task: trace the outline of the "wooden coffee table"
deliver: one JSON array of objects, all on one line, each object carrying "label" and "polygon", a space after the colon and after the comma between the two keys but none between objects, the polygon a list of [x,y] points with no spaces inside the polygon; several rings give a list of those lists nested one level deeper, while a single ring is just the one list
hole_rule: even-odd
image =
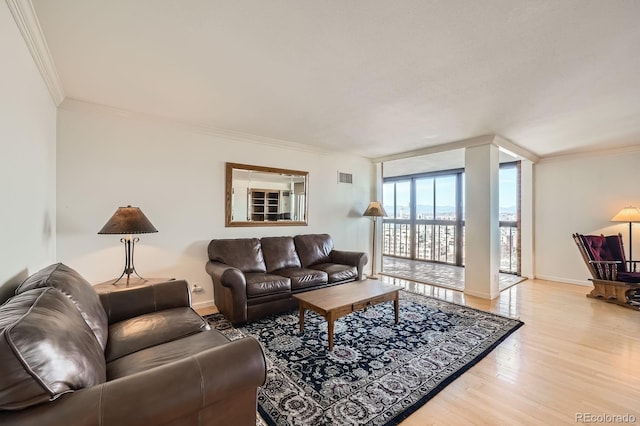
[{"label": "wooden coffee table", "polygon": [[383,283],[372,279],[364,280],[301,293],[292,296],[299,301],[299,318],[300,332],[304,332],[304,315],[306,309],[313,310],[326,319],[328,324],[328,349],[332,352],[334,333],[334,320],[353,312],[384,302],[394,301],[395,323],[399,323],[399,287]]}]

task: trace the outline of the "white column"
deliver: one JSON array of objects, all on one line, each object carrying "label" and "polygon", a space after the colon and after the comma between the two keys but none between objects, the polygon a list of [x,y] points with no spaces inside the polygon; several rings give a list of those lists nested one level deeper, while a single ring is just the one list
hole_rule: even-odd
[{"label": "white column", "polygon": [[[377,222],[376,228],[375,243],[376,250],[375,259],[371,259],[372,265],[375,264],[375,270],[378,275],[382,270],[382,262],[383,240],[383,229],[382,218],[374,218]],[[373,199],[382,202],[383,186],[383,163],[375,163],[375,181],[374,192],[375,194]]]},{"label": "white column", "polygon": [[533,213],[534,209],[533,200],[533,164],[531,161],[522,159],[521,162],[521,182],[520,186],[521,190],[520,198],[521,218],[521,276],[526,277],[531,279],[535,278],[534,273],[534,248],[533,240],[534,236],[533,229]]},{"label": "white column", "polygon": [[499,295],[500,230],[499,225],[499,148],[490,142],[489,144],[466,148],[465,155],[465,294],[493,300]]}]

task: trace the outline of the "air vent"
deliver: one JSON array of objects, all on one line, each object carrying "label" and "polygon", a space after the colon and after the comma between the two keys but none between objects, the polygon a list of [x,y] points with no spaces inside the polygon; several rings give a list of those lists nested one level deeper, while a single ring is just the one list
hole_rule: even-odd
[{"label": "air vent", "polygon": [[341,183],[345,183],[352,184],[353,182],[353,175],[350,173],[348,173],[338,172],[338,182]]}]

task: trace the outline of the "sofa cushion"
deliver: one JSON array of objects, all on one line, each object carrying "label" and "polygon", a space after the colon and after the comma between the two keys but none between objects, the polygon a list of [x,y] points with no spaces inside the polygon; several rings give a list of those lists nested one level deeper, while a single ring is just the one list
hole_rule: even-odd
[{"label": "sofa cushion", "polygon": [[182,359],[189,357],[208,349],[224,345],[230,341],[215,329],[191,335],[183,338],[144,349],[130,354],[113,361],[107,364],[107,376],[109,381],[140,372],[146,371],[151,368],[157,367]]},{"label": "sofa cushion", "polygon": [[305,235],[298,235],[294,237],[295,246],[303,267],[307,267],[311,265],[330,262],[330,254],[334,246],[331,236],[327,234],[309,234]]},{"label": "sofa cushion", "polygon": [[301,267],[301,263],[297,253],[293,237],[263,237],[261,241],[262,250],[267,270],[270,273],[280,269]]},{"label": "sofa cushion", "polygon": [[261,247],[260,240],[255,237],[250,239],[221,239],[213,240],[209,243],[208,250],[209,259],[212,261],[217,261],[236,268],[240,270],[244,273],[257,272],[266,272],[266,268]]},{"label": "sofa cushion", "polygon": [[273,274],[257,273],[247,273],[245,277],[246,279],[246,286],[247,298],[259,297],[264,295],[268,295],[280,293],[291,293],[291,281],[289,278]]},{"label": "sofa cushion", "polygon": [[291,287],[292,291],[328,284],[328,276],[326,272],[320,270],[303,268],[288,268],[276,271],[277,274],[287,277],[291,279]]},{"label": "sofa cushion", "polygon": [[330,284],[334,283],[338,283],[344,281],[353,280],[357,279],[357,268],[353,266],[339,264],[327,263],[322,264],[317,264],[312,266],[311,268],[320,270],[326,272],[328,276],[328,281]]},{"label": "sofa cushion", "polygon": [[106,346],[107,338],[107,316],[101,303],[98,295],[89,282],[84,279],[80,274],[71,268],[61,263],[57,263],[44,268],[25,279],[16,290],[16,295],[35,288],[48,287],[52,287],[56,288],[66,295],[76,306],[80,313],[95,335],[103,350]]},{"label": "sofa cushion", "polygon": [[0,410],[15,410],[52,400],[65,393],[103,383],[106,378],[106,367],[103,351],[95,336],[72,301],[56,288],[41,288],[21,292],[0,307]]},{"label": "sofa cushion", "polygon": [[185,337],[209,328],[208,323],[190,307],[182,307],[180,308],[167,309],[138,316],[112,324],[109,328],[109,338],[105,354],[106,361],[110,362],[121,357],[143,349]]}]

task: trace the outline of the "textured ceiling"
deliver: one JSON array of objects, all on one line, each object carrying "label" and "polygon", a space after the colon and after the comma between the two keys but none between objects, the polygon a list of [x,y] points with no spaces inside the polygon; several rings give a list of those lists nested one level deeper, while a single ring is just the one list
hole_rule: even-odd
[{"label": "textured ceiling", "polygon": [[640,0],[462,0],[440,1],[416,0],[324,0],[320,1],[208,0],[32,0],[67,98],[258,136],[352,152],[374,158],[488,134],[498,134],[537,155],[543,156],[640,144]]}]

